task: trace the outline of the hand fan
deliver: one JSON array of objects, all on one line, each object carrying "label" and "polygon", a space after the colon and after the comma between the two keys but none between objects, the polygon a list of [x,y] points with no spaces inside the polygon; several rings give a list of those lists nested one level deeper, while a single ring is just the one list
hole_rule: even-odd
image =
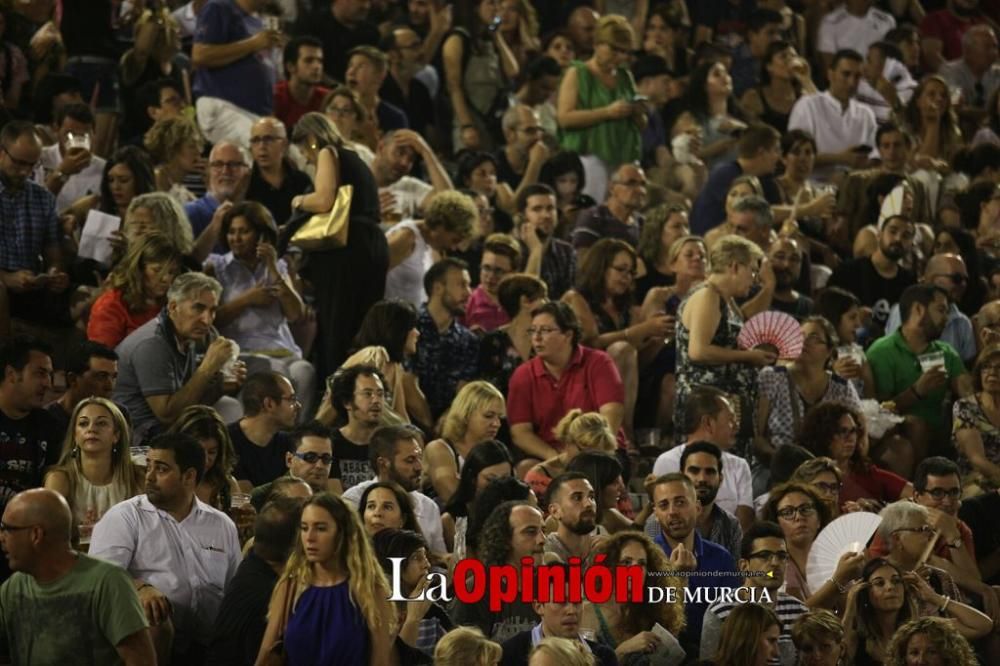
[{"label": "hand fan", "polygon": [[810,550],[806,570],[807,583],[813,591],[817,590],[833,576],[840,557],[847,552],[860,552],[864,550],[875,533],[881,521],[880,515],[868,512],[856,512],[844,515],[831,522],[817,536]]},{"label": "hand fan", "polygon": [[803,345],[803,337],[800,325],[793,317],[785,313],[776,311],[765,311],[754,316],[745,322],[738,336],[737,341],[740,347],[747,350],[766,345],[777,349],[778,358],[791,360],[797,358],[801,353]]}]

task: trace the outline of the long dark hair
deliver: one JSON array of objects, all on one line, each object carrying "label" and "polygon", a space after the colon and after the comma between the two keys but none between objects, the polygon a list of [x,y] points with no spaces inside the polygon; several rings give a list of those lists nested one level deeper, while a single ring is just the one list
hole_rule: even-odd
[{"label": "long dark hair", "polygon": [[582,451],[573,458],[567,465],[565,471],[583,473],[591,484],[595,491],[598,515],[607,509],[616,507],[605,507],[602,502],[603,490],[617,480],[623,473],[621,464],[614,455],[600,451]]},{"label": "long dark hair", "polygon": [[[630,257],[634,271],[638,260],[635,251],[629,244],[619,239],[603,238],[596,243],[584,254],[579,266],[576,285],[578,291],[590,305],[592,309],[601,307],[606,297],[606,275],[618,254],[625,253]],[[633,304],[633,294],[631,290],[624,294],[614,297],[613,301],[616,309],[620,312],[625,312]]]},{"label": "long dark hair", "polygon": [[392,362],[401,362],[405,360],[404,352],[406,339],[417,322],[417,314],[415,308],[408,302],[393,299],[380,301],[371,307],[365,316],[354,341],[355,348],[360,349],[371,346],[380,346],[386,349]]},{"label": "long dark hair", "polygon": [[[698,121],[706,121],[709,116],[709,107],[707,89],[707,79],[711,70],[716,64],[720,64],[719,60],[714,59],[700,64],[692,71],[683,104],[684,110],[691,112]],[[734,97],[731,93],[727,99],[727,112],[730,116],[743,120],[744,116]]]},{"label": "long dark hair", "polygon": [[125,146],[118,149],[107,162],[103,171],[100,192],[101,198],[100,211],[117,216],[118,212],[111,194],[109,173],[112,168],[120,164],[125,165],[132,174],[134,182],[134,196],[148,193],[155,190],[155,180],[152,162],[148,154],[142,149],[136,146]]},{"label": "long dark hair", "polygon": [[370,494],[377,489],[386,489],[393,493],[399,506],[403,521],[403,529],[412,531],[422,535],[422,531],[416,518],[412,502],[407,492],[394,482],[388,481],[380,481],[367,486],[360,497],[358,503],[358,514],[364,527],[365,508]]},{"label": "long dark hair", "polygon": [[469,516],[468,506],[475,499],[478,474],[485,468],[507,462],[513,469],[513,460],[507,446],[496,440],[489,440],[474,446],[465,460],[460,476],[459,486],[445,509],[453,517]]}]

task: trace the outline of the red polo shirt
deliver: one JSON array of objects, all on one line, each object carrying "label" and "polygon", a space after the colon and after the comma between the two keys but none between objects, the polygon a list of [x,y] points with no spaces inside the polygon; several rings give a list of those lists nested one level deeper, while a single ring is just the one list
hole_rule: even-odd
[{"label": "red polo shirt", "polygon": [[274,90],[274,116],[283,122],[290,134],[295,125],[302,116],[311,111],[319,111],[323,100],[330,89],[320,86],[315,86],[308,104],[302,106],[291,96],[288,85],[288,81],[283,80],[276,84]]},{"label": "red polo shirt", "polygon": [[[511,425],[531,423],[536,434],[544,441],[560,452],[564,445],[556,439],[553,429],[567,412],[575,408],[588,412],[597,412],[602,405],[624,402],[624,387],[618,370],[612,359],[605,352],[578,345],[571,358],[568,366],[558,380],[546,370],[541,359],[536,357],[518,367],[510,380],[507,408],[508,418]],[[619,446],[623,441],[623,433],[618,432]]]}]

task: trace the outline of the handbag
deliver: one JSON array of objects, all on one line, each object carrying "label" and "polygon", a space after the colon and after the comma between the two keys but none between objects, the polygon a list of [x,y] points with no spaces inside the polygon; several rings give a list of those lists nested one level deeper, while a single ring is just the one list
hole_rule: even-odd
[{"label": "handbag", "polygon": [[[312,215],[302,226],[297,229],[291,239],[291,244],[295,245],[306,251],[319,251],[335,249],[346,247],[348,240],[349,217],[353,194],[353,186],[341,184],[338,188],[336,198],[329,212]],[[336,160],[337,180],[340,181],[340,165],[339,158],[334,150],[334,156]]]},{"label": "handbag", "polygon": [[264,658],[259,660],[255,666],[285,666],[286,662],[286,654],[284,646],[284,636],[287,625],[295,600],[297,587],[296,582],[286,578],[285,588],[286,594],[280,622],[278,635],[263,657]]}]

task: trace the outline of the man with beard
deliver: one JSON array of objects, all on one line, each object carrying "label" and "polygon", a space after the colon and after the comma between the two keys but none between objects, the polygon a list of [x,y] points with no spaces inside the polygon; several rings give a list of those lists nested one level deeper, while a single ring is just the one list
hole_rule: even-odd
[{"label": "man with beard", "polygon": [[578,251],[585,250],[602,238],[615,238],[625,241],[633,247],[638,245],[639,233],[645,219],[639,212],[645,206],[647,193],[647,180],[643,169],[635,164],[626,163],[620,166],[612,175],[609,183],[606,203],[594,207],[581,212],[571,235],[572,244]]},{"label": "man with beard", "polygon": [[545,551],[556,555],[564,562],[569,562],[569,557],[578,557],[584,563],[590,562],[594,546],[599,542],[599,537],[593,536],[597,520],[595,491],[585,475],[579,472],[566,472],[554,478],[549,485],[546,498],[549,514],[558,521],[558,529],[546,536]]},{"label": "man with beard", "polygon": [[408,425],[379,427],[372,433],[368,446],[370,463],[377,476],[373,479],[356,484],[345,491],[342,497],[356,506],[366,488],[376,482],[394,482],[408,492],[418,524],[431,552],[443,555],[448,552],[443,538],[443,530],[440,509],[434,501],[419,490],[422,471],[422,436],[416,428]]},{"label": "man with beard", "polygon": [[211,248],[215,245],[221,232],[223,215],[216,215],[216,211],[225,203],[238,203],[243,200],[249,183],[249,173],[247,161],[242,148],[228,141],[216,143],[209,156],[208,190],[204,196],[183,206],[190,223],[194,237],[202,242],[199,237],[204,230],[210,235],[205,238]]},{"label": "man with beard", "polygon": [[222,599],[224,589],[240,563],[241,549],[235,525],[228,516],[197,499],[195,491],[205,469],[205,453],[198,441],[186,434],[162,434],[149,441],[145,493],[113,506],[95,526],[88,555],[117,564],[129,573],[146,614],[159,663],[201,663]]},{"label": "man with beard", "polygon": [[287,432],[293,428],[300,416],[302,406],[290,380],[273,370],[250,375],[243,387],[240,398],[245,417],[227,426],[237,460],[232,473],[243,488],[249,488],[273,481],[284,473],[290,438]]},{"label": "man with beard", "polygon": [[[937,286],[946,291],[949,299],[949,308],[948,319],[940,339],[953,347],[965,363],[970,366],[974,362],[977,352],[975,336],[971,320],[959,310],[957,303],[961,301],[966,289],[969,279],[968,273],[963,258],[957,254],[935,254],[928,260],[920,282]],[[899,307],[897,303],[891,308],[885,334],[890,334],[900,327]]]},{"label": "man with beard", "polygon": [[111,399],[118,373],[118,355],[103,345],[87,340],[76,344],[70,349],[63,369],[65,373],[66,390],[60,398],[46,407],[47,412],[60,432],[67,433],[71,416],[77,404],[84,399],[93,396]]},{"label": "man with beard", "polygon": [[290,40],[285,47],[283,60],[288,80],[279,81],[275,86],[274,95],[274,115],[288,128],[293,128],[301,116],[312,111],[319,111],[325,96],[329,93],[329,89],[321,85],[324,76],[322,43],[316,38],[309,36],[301,36]]},{"label": "man with beard", "polygon": [[[658,477],[649,486],[650,499],[661,531],[654,540],[664,551],[670,560],[671,570],[692,572],[687,577],[687,589],[694,593],[701,587],[724,587],[735,588],[740,586],[740,579],[731,573],[716,574],[716,572],[734,572],[735,562],[731,554],[721,545],[702,538],[695,528],[702,510],[693,482],[685,474],[673,473]],[[700,643],[703,616],[709,604],[702,601],[685,602],[686,627],[678,639],[688,655],[696,654]]]},{"label": "man with beard", "polygon": [[800,320],[810,315],[813,309],[813,300],[794,289],[799,280],[802,267],[803,256],[795,239],[782,237],[770,245],[768,256],[775,279],[775,286],[769,309],[784,312],[791,315]]},{"label": "man with beard", "polygon": [[346,417],[346,425],[331,432],[333,452],[337,462],[337,472],[333,475],[340,479],[344,490],[349,489],[360,483],[375,478],[374,470],[369,463],[370,458],[369,447],[372,436],[381,423],[386,395],[384,377],[373,365],[360,364],[343,368],[334,374],[330,387],[330,398],[334,411]]},{"label": "man with beard", "polygon": [[470,279],[466,262],[446,257],[434,264],[424,276],[424,288],[430,299],[420,309],[417,322],[419,336],[416,355],[413,360],[413,369],[425,394],[435,421],[449,407],[456,393],[463,384],[476,378],[479,346],[479,338],[459,322],[465,314],[466,304],[471,294]]},{"label": "man with beard", "polygon": [[506,142],[505,147],[496,153],[498,182],[506,183],[515,193],[538,180],[541,168],[549,156],[549,152],[543,140],[544,133],[538,112],[525,104],[516,104],[507,109],[502,118],[502,127]]},{"label": "man with beard", "polygon": [[919,461],[926,457],[929,445],[936,444],[941,453],[948,446],[950,421],[944,417],[951,414],[951,399],[971,395],[973,391],[972,381],[955,349],[947,343],[939,340],[947,322],[949,307],[947,291],[933,284],[918,284],[907,287],[900,299],[900,312],[903,323],[897,331],[874,342],[868,350],[867,356],[875,381],[877,398],[881,401],[892,400],[895,404],[897,413],[907,416],[909,438],[914,446],[914,458]]},{"label": "man with beard", "polygon": [[682,473],[690,479],[694,485],[701,510],[696,528],[700,536],[724,547],[735,559],[738,555],[740,542],[743,533],[739,522],[734,516],[717,505],[715,501],[723,479],[723,454],[719,447],[709,442],[695,442],[685,446],[681,456],[680,465]]},{"label": "man with beard", "polygon": [[549,299],[557,300],[576,283],[576,253],[571,244],[553,236],[558,214],[556,193],[549,185],[535,184],[525,188],[518,197],[517,205],[520,221],[517,231],[522,247],[522,253],[526,258],[524,272],[541,279],[547,284]]},{"label": "man with beard", "polygon": [[[255,487],[251,493],[251,503],[258,511],[276,494],[287,494],[291,496],[309,496],[300,494],[303,489],[296,484],[287,483],[289,478],[306,482],[313,495],[324,491],[340,495],[343,491],[339,477],[339,468],[334,465],[334,456],[330,430],[315,420],[295,428],[289,435],[285,461],[288,473],[271,482]],[[288,489],[295,488],[289,493],[278,492],[282,488]]]},{"label": "man with beard", "polygon": [[[423,138],[416,132],[407,128],[385,132],[379,140],[372,166],[372,172],[380,192],[380,203],[384,218],[391,217],[386,213],[393,212],[398,216],[405,212],[405,217],[420,217],[435,194],[455,189],[446,170],[434,152]],[[418,157],[422,160],[429,176],[430,184],[409,175]]]},{"label": "man with beard", "polygon": [[878,235],[878,249],[869,257],[858,257],[841,263],[832,274],[827,285],[842,288],[854,294],[863,305],[872,309],[871,322],[868,333],[869,339],[882,335],[892,304],[898,302],[904,290],[916,282],[915,275],[899,263],[913,243],[915,234],[914,224],[909,218],[896,214],[884,220]]}]

